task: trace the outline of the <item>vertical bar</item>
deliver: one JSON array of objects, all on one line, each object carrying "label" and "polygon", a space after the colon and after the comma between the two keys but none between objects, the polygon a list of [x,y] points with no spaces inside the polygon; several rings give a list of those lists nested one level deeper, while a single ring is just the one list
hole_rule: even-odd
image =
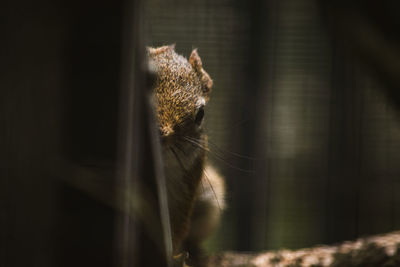
[{"label": "vertical bar", "polygon": [[162,164],[159,142],[152,111],[149,100],[150,88],[149,77],[150,73],[145,70],[146,63],[142,31],[143,24],[141,15],[143,6],[141,1],[126,2],[126,11],[124,23],[122,77],[120,123],[119,165],[118,169],[120,196],[118,203],[122,209],[117,227],[116,245],[117,251],[116,266],[171,266],[169,261],[172,257],[172,249],[165,181]]}]

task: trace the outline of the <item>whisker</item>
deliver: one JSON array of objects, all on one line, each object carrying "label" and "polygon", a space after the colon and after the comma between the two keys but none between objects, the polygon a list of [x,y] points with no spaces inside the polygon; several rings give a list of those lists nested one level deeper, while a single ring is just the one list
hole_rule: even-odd
[{"label": "whisker", "polygon": [[184,171],[185,172],[187,173],[188,172],[184,166],[178,155],[175,150],[171,147],[170,148],[171,152],[172,152],[177,160],[181,167]]},{"label": "whisker", "polygon": [[183,136],[184,139],[193,145],[194,145],[208,152],[210,152],[210,150],[206,147],[200,143],[195,139],[192,139],[186,136]]},{"label": "whisker", "polygon": [[175,147],[180,151],[181,151],[184,156],[187,156],[187,154],[182,147],[178,142],[176,142]]},{"label": "whisker", "polygon": [[[217,153],[214,152],[209,154],[222,162],[228,166],[239,171],[241,171],[247,173],[254,173],[254,171],[252,170],[243,169],[233,165],[226,161],[223,157]],[[199,144],[198,140],[190,138],[186,136],[182,137],[191,144],[208,152],[212,152],[210,150],[200,143]]]},{"label": "whisker", "polygon": [[210,180],[208,177],[208,175],[206,171],[207,170],[204,170],[204,174],[207,181],[212,191],[218,206],[220,214],[221,212],[222,214],[222,209],[220,204],[219,201],[219,200]]},{"label": "whisker", "polygon": [[209,154],[213,156],[217,159],[218,159],[225,164],[233,169],[243,172],[248,173],[254,173],[254,170],[250,170],[241,168],[231,164],[231,163],[228,162],[224,159],[216,154],[212,153]]},{"label": "whisker", "polygon": [[[202,145],[206,145],[206,143],[212,146],[222,155],[229,154],[236,157],[251,160],[253,161],[258,160],[257,158],[244,155],[234,152],[228,150],[222,149],[219,147],[214,143],[208,139],[208,141],[197,139],[195,139],[188,137],[189,138],[200,143],[205,143]],[[211,152],[216,152],[213,150],[211,150]]]},{"label": "whisker", "polygon": [[205,192],[204,184],[203,183],[202,179],[200,179],[200,183],[202,188],[202,191]]},{"label": "whisker", "polygon": [[236,157],[245,159],[253,161],[259,160],[255,157],[253,157],[244,155],[231,151],[224,149],[222,149],[216,145],[216,144],[209,140],[208,139],[208,143],[216,149],[220,151],[222,153],[227,153],[231,155]]}]

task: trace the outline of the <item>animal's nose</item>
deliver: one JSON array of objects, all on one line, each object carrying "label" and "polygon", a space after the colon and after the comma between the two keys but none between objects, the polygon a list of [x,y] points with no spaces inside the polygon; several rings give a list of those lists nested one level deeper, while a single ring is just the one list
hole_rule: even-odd
[{"label": "animal's nose", "polygon": [[160,128],[160,135],[163,137],[168,137],[172,135],[173,135],[174,131],[169,125],[161,127]]}]

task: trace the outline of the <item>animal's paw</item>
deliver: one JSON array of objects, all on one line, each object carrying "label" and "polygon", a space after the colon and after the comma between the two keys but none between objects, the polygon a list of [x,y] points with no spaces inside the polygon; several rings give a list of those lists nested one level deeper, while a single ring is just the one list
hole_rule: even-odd
[{"label": "animal's paw", "polygon": [[187,266],[186,262],[189,257],[189,253],[187,252],[183,252],[177,255],[173,256],[173,267],[192,267],[188,265]]}]

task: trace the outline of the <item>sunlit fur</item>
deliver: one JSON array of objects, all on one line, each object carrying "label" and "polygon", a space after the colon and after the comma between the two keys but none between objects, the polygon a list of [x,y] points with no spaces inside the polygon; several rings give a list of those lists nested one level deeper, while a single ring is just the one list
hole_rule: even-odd
[{"label": "sunlit fur", "polygon": [[[184,240],[188,236],[190,225],[197,228],[203,228],[202,232],[198,229],[190,229],[189,237],[197,242],[201,242],[215,224],[223,205],[223,199],[224,189],[222,180],[213,169],[206,164],[207,138],[203,130],[202,123],[195,123],[196,113],[207,103],[211,89],[212,81],[208,74],[203,69],[201,60],[196,50],[193,50],[189,60],[175,53],[174,46],[165,46],[157,48],[148,48],[148,54],[151,64],[155,66],[157,74],[154,96],[161,139],[163,156],[167,185],[169,210],[171,219],[174,253],[178,253]],[[203,210],[207,206],[212,214]],[[191,223],[192,213],[196,221]],[[200,221],[208,222],[200,225]],[[199,233],[199,236],[192,233]]]}]

